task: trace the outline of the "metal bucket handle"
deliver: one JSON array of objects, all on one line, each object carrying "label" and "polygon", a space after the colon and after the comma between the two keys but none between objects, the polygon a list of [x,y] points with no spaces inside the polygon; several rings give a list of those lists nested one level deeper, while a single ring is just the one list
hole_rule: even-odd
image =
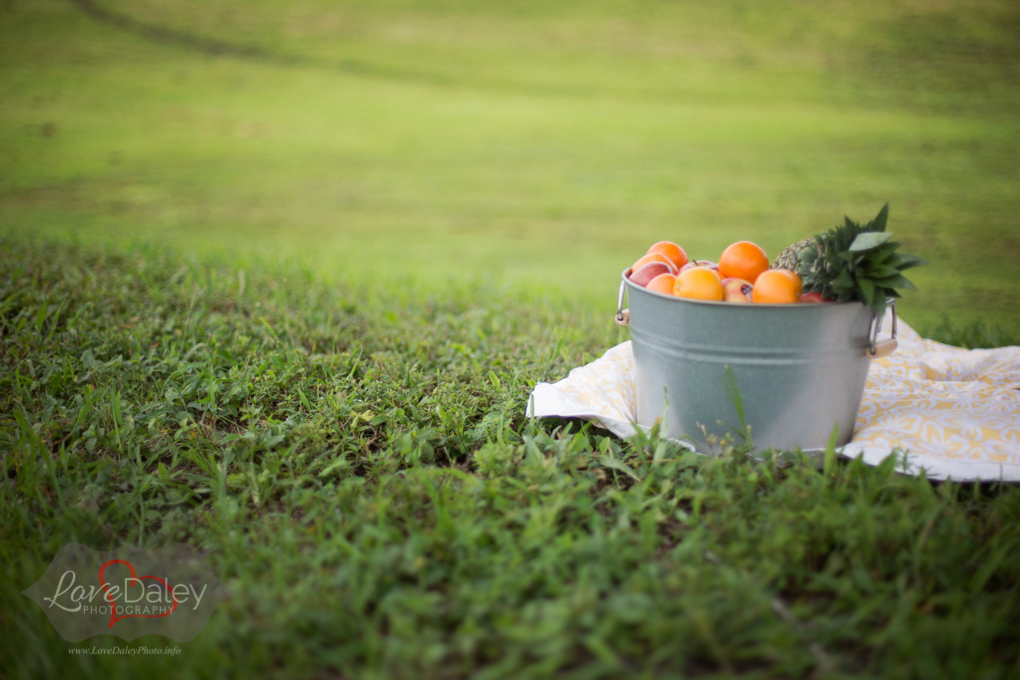
[{"label": "metal bucket handle", "polygon": [[629,309],[625,309],[623,308],[626,291],[626,282],[624,279],[620,285],[618,300],[618,307],[615,319],[616,324],[622,326],[630,326],[630,316]]},{"label": "metal bucket handle", "polygon": [[884,318],[876,315],[872,321],[869,336],[869,346],[867,350],[867,355],[872,359],[877,359],[887,356],[897,349],[898,344],[896,339],[897,335],[897,311],[895,299],[890,298],[887,302],[892,312],[892,321],[891,338],[879,341],[878,338]]},{"label": "metal bucket handle", "polygon": [[[887,356],[897,349],[897,323],[898,317],[895,299],[890,298],[887,302],[892,312],[892,321],[891,338],[884,340],[878,340],[882,325],[883,317],[875,316],[871,323],[869,332],[868,347],[866,351],[869,358],[876,359]],[[620,283],[618,298],[618,306],[615,321],[618,326],[630,326],[630,310],[624,308],[624,301],[626,293],[626,280]]]}]

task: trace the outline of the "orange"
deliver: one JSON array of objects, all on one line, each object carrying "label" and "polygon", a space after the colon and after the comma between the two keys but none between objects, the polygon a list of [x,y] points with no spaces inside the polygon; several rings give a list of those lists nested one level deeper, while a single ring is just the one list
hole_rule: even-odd
[{"label": "orange", "polygon": [[676,278],[673,274],[664,274],[659,275],[654,278],[647,284],[646,289],[647,290],[653,291],[669,295],[673,295],[673,290]]},{"label": "orange", "polygon": [[660,241],[649,248],[646,254],[659,253],[663,255],[672,262],[678,270],[688,263],[688,258],[684,250],[676,244],[668,241]]},{"label": "orange", "polygon": [[782,269],[776,269],[762,272],[753,287],[752,296],[752,302],[757,303],[785,304],[798,302],[802,287],[802,282],[798,274]]},{"label": "orange", "polygon": [[754,243],[746,241],[739,241],[728,246],[723,252],[719,260],[719,273],[722,278],[738,278],[749,282],[753,285],[760,274],[769,269],[769,260],[764,250]]},{"label": "orange", "polygon": [[635,272],[643,266],[653,262],[660,262],[669,266],[674,273],[677,269],[670,259],[661,253],[650,253],[641,257],[632,265],[631,270]]},{"label": "orange", "polygon": [[724,291],[719,275],[713,270],[702,267],[694,267],[681,272],[676,278],[673,290],[673,294],[679,297],[702,300],[715,301],[723,301]]},{"label": "orange", "polygon": [[798,298],[798,302],[803,290],[803,283],[801,277],[794,272],[784,269],[779,269],[779,271],[789,278],[794,282],[796,294]]}]

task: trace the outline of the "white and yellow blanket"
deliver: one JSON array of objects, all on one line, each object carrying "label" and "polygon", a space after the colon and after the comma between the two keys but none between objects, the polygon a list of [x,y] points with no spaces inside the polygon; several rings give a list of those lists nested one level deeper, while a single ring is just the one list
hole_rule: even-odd
[{"label": "white and yellow blanket", "polygon": [[[852,439],[841,451],[845,457],[862,457],[868,464],[878,464],[896,449],[906,454],[909,472],[916,474],[923,469],[931,479],[1020,481],[1020,347],[968,350],[923,339],[900,319],[897,352],[872,363]],[[571,371],[565,379],[554,384],[538,383],[529,399],[528,414],[540,417],[575,417],[588,419],[622,437],[632,436],[636,417],[631,342],[627,341],[607,351],[600,359]],[[882,328],[891,327],[888,318]]]}]

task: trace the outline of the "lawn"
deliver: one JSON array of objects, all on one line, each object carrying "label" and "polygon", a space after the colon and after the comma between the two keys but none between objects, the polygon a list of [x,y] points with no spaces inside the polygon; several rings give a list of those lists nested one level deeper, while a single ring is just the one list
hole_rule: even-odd
[{"label": "lawn", "polygon": [[[903,249],[928,258],[900,307],[905,319],[935,339],[972,347],[1020,342],[1018,235],[1020,13],[1012,3],[658,3],[272,2],[14,2],[0,6],[0,459],[6,472],[0,503],[0,665],[11,677],[531,678],[536,677],[832,677],[1009,678],[1020,674],[1020,490],[1012,486],[938,484],[897,474],[895,456],[879,467],[788,452],[760,464],[732,446],[713,459],[697,456],[653,436],[625,441],[568,421],[528,421],[523,406],[534,383],[558,379],[628,336],[611,321],[619,273],[655,239],[675,239],[696,256],[713,257],[733,239],[755,239],[770,253],[843,217],[870,218],[886,200]],[[194,545],[235,594],[173,658],[73,655],[37,606],[21,594],[71,541],[95,547]],[[106,635],[79,646],[126,645]],[[131,646],[176,644],[145,637]]]},{"label": "lawn", "polygon": [[[752,463],[737,449],[708,460],[657,439],[624,441],[564,423],[527,423],[522,406],[533,381],[557,378],[617,338],[603,317],[548,298],[506,299],[482,307],[476,287],[448,288],[443,296],[410,297],[397,286],[379,291],[325,282],[307,268],[251,267],[240,271],[215,260],[186,260],[157,248],[104,252],[88,247],[30,245],[7,239],[0,260],[3,308],[2,448],[8,483],[2,486],[4,667],[15,676],[137,676],[145,671],[192,677],[460,677],[809,676],[1008,677],[1017,670],[1020,629],[1016,585],[1020,570],[1020,489],[942,484],[896,475],[894,457],[879,469],[829,460],[824,467],[792,454],[766,464]],[[19,593],[40,576],[56,551],[71,541],[105,549],[128,543],[154,548],[185,542],[198,548],[235,595],[174,659],[71,655],[39,608]],[[123,645],[121,640],[101,635],[84,645]],[[134,644],[159,645],[166,640],[142,638]]]}]

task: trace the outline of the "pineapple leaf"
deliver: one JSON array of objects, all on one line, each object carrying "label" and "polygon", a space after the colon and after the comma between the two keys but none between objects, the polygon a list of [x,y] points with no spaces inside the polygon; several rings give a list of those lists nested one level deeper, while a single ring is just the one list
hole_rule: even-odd
[{"label": "pineapple leaf", "polygon": [[872,306],[875,298],[875,284],[870,280],[859,276],[856,280],[856,284],[862,295],[864,303],[869,306]]},{"label": "pineapple leaf", "polygon": [[872,309],[876,316],[880,318],[884,316],[886,305],[886,297],[880,295],[875,298],[873,303],[868,306]]},{"label": "pineapple leaf", "polygon": [[892,289],[897,287],[909,290],[916,290],[915,286],[901,274],[896,273],[896,275],[873,279],[875,284],[887,288]]},{"label": "pineapple leaf", "polygon": [[[873,266],[868,272],[869,277],[879,283],[879,281],[889,277],[900,276],[899,270],[894,267],[887,265],[879,265],[877,266]],[[897,285],[895,284],[886,284],[882,283],[881,285]]]},{"label": "pineapple leaf", "polygon": [[928,261],[916,256],[897,253],[891,258],[890,265],[900,270],[923,265],[928,263]]},{"label": "pineapple leaf", "polygon": [[887,202],[883,207],[875,218],[865,227],[870,231],[885,232],[889,211],[889,203]]},{"label": "pineapple leaf", "polygon": [[893,266],[888,262],[894,254],[894,250],[900,245],[887,243],[874,251],[868,253],[868,262],[874,266]]},{"label": "pineapple leaf", "polygon": [[837,290],[852,290],[854,282],[848,269],[845,268],[840,270],[840,272],[832,282],[832,287]]},{"label": "pineapple leaf", "polygon": [[869,251],[882,245],[889,241],[895,234],[886,232],[863,232],[858,234],[848,249],[852,252]]}]

